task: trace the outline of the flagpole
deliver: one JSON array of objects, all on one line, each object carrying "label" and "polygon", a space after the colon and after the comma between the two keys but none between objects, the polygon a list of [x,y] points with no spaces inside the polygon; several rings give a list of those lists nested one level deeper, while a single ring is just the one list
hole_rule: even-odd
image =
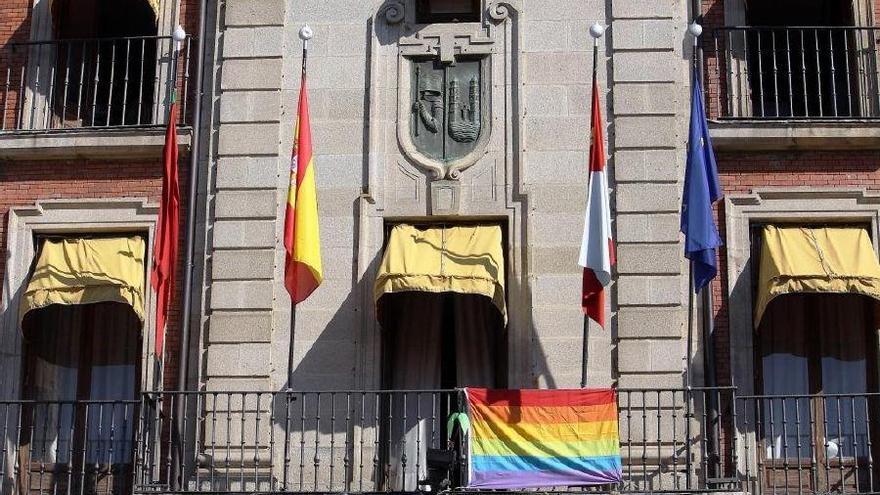
[{"label": "flagpole", "polygon": [[[691,485],[692,471],[690,464],[692,457],[691,425],[693,412],[692,382],[692,366],[695,298],[694,261],[689,260],[688,267],[688,319],[685,366],[686,380],[686,395],[685,399],[686,409],[686,421],[687,455],[688,468],[686,472],[686,485],[689,489]],[[695,21],[688,26],[688,32],[693,36],[693,67],[696,69],[699,37],[702,33],[702,26]],[[696,70],[692,70],[692,85],[697,84]]]},{"label": "flagpole", "polygon": [[[692,385],[691,360],[693,352],[693,344],[692,340],[693,336],[695,297],[695,291],[693,274],[694,270],[693,265],[693,261],[689,261],[689,271],[688,269],[689,285],[688,320],[687,351],[686,368],[686,385],[689,389]],[[702,33],[702,26],[695,21],[688,26],[688,31],[693,38],[693,47],[694,51],[693,58],[693,67],[696,69],[699,37]],[[697,72],[693,69],[691,84],[693,85],[697,83]]]},{"label": "flagpole", "polygon": [[[294,361],[296,314],[296,305],[291,301],[287,371],[287,395],[285,405],[286,412],[289,418],[290,401],[292,400]],[[302,41],[302,66],[301,70],[302,82],[300,92],[305,89],[303,85],[306,79],[307,69],[308,42],[313,36],[313,31],[308,25],[304,25],[299,32],[299,37]],[[285,467],[290,460],[290,435],[285,435],[284,451]],[[286,467],[283,471],[282,490],[288,490],[288,471]],[[298,136],[294,136],[295,141]],[[298,131],[299,126],[295,127]]]},{"label": "flagpole", "polygon": [[[186,405],[182,396],[171,398],[169,409],[174,409],[170,414],[176,414],[176,420],[173,427],[176,438],[172,449],[173,463],[170,475],[172,488],[178,489],[183,485],[184,459],[184,454],[182,450],[182,442],[186,437],[186,425],[183,420],[186,410]],[[170,102],[166,116],[166,128],[170,130],[177,123],[174,110],[177,99],[177,80],[179,60],[182,41],[186,39],[187,34],[181,25],[177,25],[172,33],[172,41],[174,45],[171,77]],[[158,342],[158,334],[162,335],[163,346],[156,351],[159,356],[156,361],[159,371],[159,379],[160,389],[164,390],[164,355],[165,336],[167,331],[167,315],[168,307],[164,306],[163,324],[164,328],[156,328],[153,338]],[[180,367],[177,372],[183,377],[186,373],[186,367]],[[183,320],[188,319],[188,311],[183,311]],[[173,280],[176,270],[171,270]],[[173,258],[172,262],[176,265],[177,260]],[[187,351],[181,348],[181,354]],[[161,293],[158,297],[165,297]],[[164,209],[168,205],[163,205]]]},{"label": "flagpole", "polygon": [[[589,355],[589,335],[590,319],[586,312],[583,317],[582,344],[581,382],[580,384],[581,388],[586,388],[587,382]],[[593,61],[592,72],[594,87],[597,78],[599,38],[603,36],[605,28],[597,22],[592,25],[589,31],[590,35],[593,39]],[[591,119],[590,131],[590,135],[593,136],[593,119]]]},{"label": "flagpole", "polygon": [[[287,370],[287,378],[288,382],[287,387],[288,391],[292,390],[294,363],[294,347],[295,333],[296,311],[296,304],[291,304],[291,314],[289,344]],[[313,38],[313,31],[307,24],[299,30],[299,36],[302,41],[302,81],[304,82],[306,77],[307,71],[308,41]],[[301,91],[304,89],[301,85]]]}]

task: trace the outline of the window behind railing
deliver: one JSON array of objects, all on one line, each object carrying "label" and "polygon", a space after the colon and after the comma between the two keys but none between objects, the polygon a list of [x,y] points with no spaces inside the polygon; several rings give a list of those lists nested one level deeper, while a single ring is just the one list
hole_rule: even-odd
[{"label": "window behind railing", "polygon": [[180,52],[176,52],[173,38],[152,36],[102,39],[79,39],[39,42],[12,43],[3,47],[0,64],[0,131],[43,130],[164,125],[170,102],[172,86],[176,85],[181,108],[179,125],[187,123],[189,99],[189,75],[193,72],[191,56],[192,38],[187,38],[182,44]]},{"label": "window behind railing", "polygon": [[0,48],[0,130],[9,131],[164,125],[171,100],[172,89],[176,87],[181,105],[181,123],[186,123],[192,39],[187,38],[179,47],[170,36],[160,36],[157,15],[148,0],[54,0],[48,14],[51,19],[51,28],[35,41],[9,43]]},{"label": "window behind railing", "polygon": [[746,12],[746,26],[716,28],[705,41],[708,62],[706,76],[716,81],[709,86],[721,89],[709,97],[715,116],[725,118],[780,119],[839,119],[880,117],[878,84],[878,41],[880,34],[876,28],[856,26],[851,3],[827,0],[795,1],[781,0],[772,2],[749,2]]}]

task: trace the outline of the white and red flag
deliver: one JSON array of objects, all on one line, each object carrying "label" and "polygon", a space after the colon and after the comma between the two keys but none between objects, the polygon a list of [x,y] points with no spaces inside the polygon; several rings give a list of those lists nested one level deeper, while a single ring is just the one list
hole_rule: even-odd
[{"label": "white and red flag", "polygon": [[584,313],[604,328],[605,324],[605,288],[610,284],[612,277],[612,267],[616,263],[614,246],[612,237],[610,204],[606,168],[603,127],[601,115],[598,82],[594,76],[592,91],[591,140],[589,162],[589,183],[583,236],[579,259],[579,264],[584,268],[583,273],[582,306]]}]

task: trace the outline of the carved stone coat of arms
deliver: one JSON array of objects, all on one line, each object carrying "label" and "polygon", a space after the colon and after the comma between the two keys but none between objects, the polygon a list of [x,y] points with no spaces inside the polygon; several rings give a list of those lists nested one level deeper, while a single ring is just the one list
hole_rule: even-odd
[{"label": "carved stone coat of arms", "polygon": [[417,149],[430,158],[445,162],[450,162],[463,157],[474,150],[482,129],[482,119],[480,73],[480,60],[463,61],[453,65],[443,65],[434,60],[413,63],[412,120],[410,132],[412,140]]},{"label": "carved stone coat of arms", "polygon": [[471,166],[485,154],[491,129],[490,108],[491,100],[489,78],[491,39],[441,32],[434,36],[427,34],[401,41],[401,65],[399,86],[398,137],[404,152],[415,164],[431,172],[434,179],[458,179],[462,170]]}]

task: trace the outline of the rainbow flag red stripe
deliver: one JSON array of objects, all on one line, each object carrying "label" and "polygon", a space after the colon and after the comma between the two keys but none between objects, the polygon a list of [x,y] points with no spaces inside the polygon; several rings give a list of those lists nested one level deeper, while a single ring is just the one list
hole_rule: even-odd
[{"label": "rainbow flag red stripe", "polygon": [[496,390],[468,388],[467,393],[471,423],[469,488],[504,489],[611,484],[621,482],[622,470],[619,443],[617,403],[615,391],[610,389],[551,390]]}]

